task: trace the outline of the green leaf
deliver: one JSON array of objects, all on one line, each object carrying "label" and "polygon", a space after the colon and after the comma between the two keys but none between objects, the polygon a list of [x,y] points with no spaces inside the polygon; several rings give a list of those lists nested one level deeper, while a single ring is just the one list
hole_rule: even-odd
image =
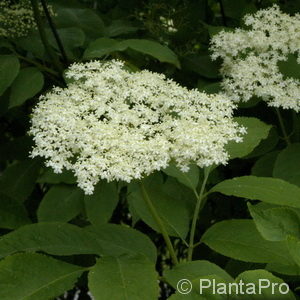
[{"label": "green leaf", "polygon": [[116,51],[124,51],[129,48],[136,51],[149,55],[157,59],[162,62],[166,62],[174,65],[179,68],[180,64],[176,55],[171,49],[156,42],[148,40],[140,39],[132,39],[124,40],[119,42],[115,40],[107,38],[100,38],[90,43],[90,44],[84,53],[84,59],[98,58]]},{"label": "green leaf", "polygon": [[239,260],[248,262],[261,263],[268,263],[272,262],[285,264],[289,265],[292,264],[291,258],[286,255],[287,251],[286,243],[282,242],[271,242],[263,239],[257,230],[253,220],[226,220],[215,224],[206,231],[202,238],[202,241],[213,250],[225,256]]},{"label": "green leaf", "polygon": [[[84,31],[80,28],[76,27],[66,27],[68,28],[63,28],[57,29],[57,32],[62,42],[66,55],[67,56],[69,60],[76,60],[76,52],[72,51],[75,49],[84,46],[85,40],[85,35]],[[58,51],[60,51],[57,43],[52,32],[49,28],[46,32],[50,45]],[[78,59],[80,55],[81,57],[81,52],[78,52]]]},{"label": "green leaf", "polygon": [[170,164],[167,168],[163,170],[164,173],[175,178],[181,183],[193,190],[195,190],[197,187],[199,180],[199,169],[197,165],[191,165],[189,166],[190,168],[188,172],[184,172],[179,169],[176,165],[172,164]]},{"label": "green leaf", "polygon": [[[57,31],[65,49],[67,50],[71,50],[75,48],[83,46],[85,41],[85,34],[83,30],[77,27],[69,27],[67,28],[63,28],[57,29]],[[58,49],[57,43],[53,35],[49,29],[49,42],[53,47]]]},{"label": "green leaf", "polygon": [[293,184],[300,186],[300,143],[296,143],[289,146],[285,149],[281,151],[277,157],[274,167],[273,174],[274,177],[283,179],[284,180]]},{"label": "green leaf", "polygon": [[108,183],[105,181],[100,181],[96,186],[93,195],[86,195],[84,198],[85,208],[88,220],[93,224],[96,225],[107,223],[110,219],[118,203],[119,197],[116,184],[114,183]]},{"label": "green leaf", "polygon": [[239,143],[232,141],[228,143],[225,148],[229,154],[231,159],[244,157],[253,151],[259,144],[262,140],[267,138],[272,125],[268,125],[256,118],[248,117],[237,117],[233,119],[239,124],[247,129],[247,133],[243,137],[243,142]]},{"label": "green leaf", "polygon": [[81,189],[77,187],[70,186],[64,185],[58,185],[50,188],[43,198],[38,209],[37,214],[39,222],[67,222],[75,217],[82,211],[83,207],[83,199],[84,195]]},{"label": "green leaf", "polygon": [[76,179],[72,171],[66,170],[65,170],[61,173],[54,173],[53,169],[51,168],[47,168],[44,172],[44,173],[40,175],[40,176],[37,180],[38,183],[40,183],[57,184],[62,183],[70,184],[74,184],[76,183]]},{"label": "green leaf", "polygon": [[112,224],[102,224],[104,225],[88,227],[88,230],[94,233],[99,245],[101,245],[101,254],[109,256],[134,255],[142,255],[146,257],[155,264],[157,256],[156,249],[149,237],[134,229],[120,225]]},{"label": "green leaf", "polygon": [[200,90],[203,92],[207,93],[208,94],[212,94],[219,93],[223,90],[222,89],[220,82],[216,82],[214,83],[208,84],[201,88]]},{"label": "green leaf", "polygon": [[107,54],[109,54],[116,51],[122,51],[123,49],[118,47],[119,43],[117,40],[103,37],[105,38],[100,38],[90,43],[87,49],[85,50],[83,58],[86,59],[99,58]]},{"label": "green leaf", "polygon": [[221,77],[220,72],[219,74],[220,64],[217,62],[212,60],[210,56],[206,55],[191,54],[184,57],[183,63],[183,67],[200,75],[206,78],[211,79],[217,79]]},{"label": "green leaf", "polygon": [[223,279],[227,282],[232,282],[233,278],[225,271],[215,264],[205,260],[196,260],[198,261],[187,262],[181,263],[175,266],[171,269],[164,272],[164,278],[166,278],[167,282],[172,285],[172,287],[176,288],[178,282],[182,279],[187,279],[191,281],[201,277],[205,277],[211,275],[216,275]]},{"label": "green leaf", "polygon": [[279,61],[278,63],[279,71],[283,74],[284,78],[294,78],[299,80],[300,78],[300,70],[299,65],[297,61],[297,57],[293,54],[289,54],[287,60],[285,61]]},{"label": "green leaf", "polygon": [[74,225],[63,223],[38,223],[34,224],[26,225],[12,232],[2,236],[0,240],[0,258],[10,255],[17,252],[24,251],[24,252],[43,251],[50,254],[57,255],[91,254],[97,254],[101,253],[101,248],[94,234]]},{"label": "green leaf", "polygon": [[176,199],[175,202],[179,202],[187,208],[189,212],[190,219],[192,217],[196,203],[196,198],[194,192],[189,188],[182,184],[178,184],[178,180],[176,178],[168,176],[166,179],[163,183],[162,190],[162,192],[172,199]]},{"label": "green leaf", "polygon": [[88,36],[92,38],[97,38],[104,35],[105,31],[104,23],[100,17],[95,11],[91,9],[71,8],[61,8],[56,10],[55,22],[58,28],[66,28],[73,27],[82,29],[86,34]]},{"label": "green leaf", "polygon": [[295,263],[300,267],[300,239],[290,236],[287,241],[288,247],[289,252]]},{"label": "green leaf", "polygon": [[300,274],[300,266],[294,265],[285,265],[273,263],[269,263],[268,265],[267,263],[266,270],[267,270],[271,272],[292,276],[299,276]]},{"label": "green leaf", "polygon": [[22,105],[25,101],[39,93],[43,87],[44,83],[44,76],[37,68],[31,67],[21,69],[18,75],[12,84],[11,88],[11,92],[10,96],[9,105],[10,108]]},{"label": "green leaf", "polygon": [[[156,176],[150,176],[143,181],[147,193],[158,213],[169,235],[180,237],[183,239],[186,237],[189,230],[190,214],[187,203],[180,200],[180,198],[175,198],[164,191],[164,184],[158,181]],[[139,186],[132,184],[130,187],[128,198],[129,204],[144,222],[156,231],[160,232],[156,222],[151,215],[143,197]]]},{"label": "green leaf", "polygon": [[[238,299],[257,300],[268,300],[272,299],[285,300],[296,300],[296,299],[292,292],[288,290],[288,293],[281,293],[279,286],[285,282],[283,280],[275,276],[271,273],[265,270],[249,270],[251,271],[246,271],[242,273],[237,277],[236,282],[240,282],[241,279],[244,284],[243,292],[245,290],[245,295],[238,294]],[[245,284],[248,288],[249,284],[251,285],[255,285],[255,294],[251,295],[250,291],[254,289],[249,289],[249,291],[246,295],[247,287],[246,289]],[[284,285],[281,290],[285,292],[287,288]]]},{"label": "green leaf", "polygon": [[36,159],[29,159],[14,164],[10,166],[5,170],[0,178],[0,189],[2,193],[15,199],[19,201],[23,201],[26,200],[33,190],[36,183],[36,180],[38,176],[41,164],[40,160]]},{"label": "green leaf", "polygon": [[164,46],[154,41],[147,40],[141,39],[129,39],[121,42],[120,41],[119,47],[123,47],[125,51],[128,48],[151,56],[155,58],[161,62],[166,62],[174,65],[178,68],[180,68],[180,63],[175,53],[170,49],[166,46]]},{"label": "green leaf", "polygon": [[39,254],[18,254],[8,257],[0,262],[0,300],[42,300],[53,299],[62,294],[67,290],[72,289],[78,278],[84,270],[82,267],[77,266],[54,259],[45,255]]},{"label": "green leaf", "polygon": [[0,193],[0,228],[13,229],[15,229],[26,224],[30,224],[31,223],[30,219],[29,219],[25,208],[23,204],[7,196]]},{"label": "green leaf", "polygon": [[297,208],[300,208],[300,188],[287,182],[280,179],[274,178],[262,177],[248,176],[244,176],[223,181],[212,188],[209,193],[215,192],[219,192],[226,195],[240,197],[249,199],[254,200],[258,200],[269,203],[273,204],[289,206]]},{"label": "green leaf", "polygon": [[39,34],[38,31],[34,31],[32,32],[26,36],[21,37],[16,40],[16,42],[17,46],[21,48],[21,49],[29,52],[35,56],[36,58],[48,61],[47,55],[46,57],[45,52],[45,48],[42,42]]},{"label": "green leaf", "polygon": [[158,288],[157,275],[155,271],[155,266],[146,259],[142,257],[128,257],[124,256],[119,258],[111,257],[104,257],[98,260],[96,265],[92,269],[89,274],[89,288],[94,298],[104,300],[118,299],[123,300],[127,299],[134,300],[149,300],[158,299]]},{"label": "green leaf", "polygon": [[271,151],[277,146],[279,139],[279,137],[277,131],[275,127],[272,127],[271,130],[270,130],[267,138],[262,140],[258,146],[248,155],[244,158],[251,158],[260,156],[265,154]]},{"label": "green leaf", "polygon": [[156,251],[155,247],[149,238],[136,230],[119,225],[111,224],[107,224],[99,226],[90,227],[85,229],[66,223],[52,222],[50,223],[38,223],[24,226],[14,231],[3,236],[0,240],[0,258],[21,251],[43,251],[50,254],[57,255],[96,254],[115,256],[120,256],[126,254],[134,255],[139,254],[145,256],[148,260],[156,262]]},{"label": "green leaf", "polygon": [[300,219],[298,215],[292,209],[283,207],[272,208],[263,210],[261,209],[256,209],[256,207],[249,204],[248,205],[249,210],[254,220],[256,226],[261,235],[267,240],[272,241],[283,241],[287,239],[288,235],[294,236],[300,238]]},{"label": "green leaf", "polygon": [[107,27],[105,29],[105,35],[109,37],[115,37],[121,35],[130,33],[134,32],[138,30],[138,28],[133,26],[129,23],[127,21],[123,20],[119,19],[121,20],[112,20],[111,24]]},{"label": "green leaf", "polygon": [[273,151],[261,157],[256,161],[251,170],[251,175],[255,176],[264,177],[272,177],[274,165],[276,160],[279,153],[279,151]]},{"label": "green leaf", "polygon": [[16,56],[8,55],[0,55],[0,95],[2,95],[6,89],[10,86],[18,74],[20,66],[19,61]]}]

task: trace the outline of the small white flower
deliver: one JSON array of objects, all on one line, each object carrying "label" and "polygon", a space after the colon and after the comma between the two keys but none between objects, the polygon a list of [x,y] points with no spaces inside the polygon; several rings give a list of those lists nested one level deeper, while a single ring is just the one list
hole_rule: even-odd
[{"label": "small white flower", "polygon": [[[16,1],[8,0],[0,0],[0,36],[8,38],[10,37],[13,38],[25,36],[29,33],[29,31],[33,29],[37,29],[36,23],[34,17],[33,11],[29,0],[21,0],[16,3]],[[51,15],[54,15],[53,11],[51,6],[47,6]],[[42,7],[40,4],[40,10],[42,14],[43,12]]]},{"label": "small white flower", "polygon": [[176,29],[175,27],[173,19],[164,17],[165,16],[160,16],[159,19],[161,22],[162,27],[168,31],[170,33],[174,33],[178,31],[177,27]]},{"label": "small white flower", "polygon": [[285,78],[279,69],[278,63],[288,59],[289,54],[295,54],[300,63],[300,15],[298,14],[291,16],[280,11],[279,6],[275,5],[273,7],[259,11],[252,15],[246,15],[244,21],[248,28],[244,30],[238,28],[232,32],[227,32],[223,31],[213,37],[211,46],[212,54],[212,58],[215,59],[219,57],[223,59],[223,65],[221,71],[224,76],[224,79],[222,84],[229,97],[237,101],[247,101],[253,96],[261,97],[270,106],[294,109],[296,112],[300,111],[300,81],[295,78]]},{"label": "small white flower", "polygon": [[95,184],[101,179],[131,181],[167,167],[172,159],[182,170],[187,171],[190,163],[195,163],[201,167],[217,164],[225,164],[229,158],[223,147],[231,140],[240,141],[240,136],[245,130],[232,120],[234,104],[223,95],[208,95],[195,90],[188,90],[162,75],[145,70],[137,73],[131,73],[125,69],[121,61],[102,62],[95,61],[93,62],[73,64],[66,73],[67,77],[75,80],[63,89],[57,87],[42,97],[33,112],[31,132],[36,145],[31,154],[32,157],[39,156],[46,158],[47,164],[59,173],[65,168],[74,172],[77,178],[78,184],[87,194],[92,194]]}]

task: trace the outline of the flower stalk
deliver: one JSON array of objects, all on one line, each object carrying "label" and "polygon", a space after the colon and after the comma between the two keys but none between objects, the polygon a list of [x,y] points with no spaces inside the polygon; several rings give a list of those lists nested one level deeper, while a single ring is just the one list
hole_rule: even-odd
[{"label": "flower stalk", "polygon": [[288,147],[291,143],[285,127],[282,116],[279,109],[277,108],[276,107],[276,111],[278,118],[281,130],[282,131],[283,137]]},{"label": "flower stalk", "polygon": [[54,65],[61,73],[63,69],[59,61],[57,56],[51,47],[49,43],[43,26],[39,8],[38,1],[36,0],[30,0],[31,2],[32,7],[34,15],[35,20],[38,28],[41,39],[46,51],[48,54]]},{"label": "flower stalk", "polygon": [[195,247],[194,242],[196,227],[197,222],[201,207],[202,201],[204,199],[205,195],[204,193],[206,184],[209,176],[210,170],[210,168],[207,168],[204,173],[204,177],[199,194],[195,193],[197,194],[197,200],[196,204],[192,221],[191,229],[190,234],[188,252],[188,261],[191,261],[192,259],[193,251]]},{"label": "flower stalk", "polygon": [[66,65],[68,64],[68,59],[62,42],[57,31],[52,19],[47,5],[46,0],[41,0],[41,3],[46,17],[52,32],[57,44],[62,56],[63,60]]},{"label": "flower stalk", "polygon": [[143,184],[144,183],[140,183],[140,186],[143,198],[149,210],[159,229],[165,241],[167,247],[170,253],[170,254],[173,264],[178,264],[178,260],[173,246],[165,227],[158,213],[149,196]]}]

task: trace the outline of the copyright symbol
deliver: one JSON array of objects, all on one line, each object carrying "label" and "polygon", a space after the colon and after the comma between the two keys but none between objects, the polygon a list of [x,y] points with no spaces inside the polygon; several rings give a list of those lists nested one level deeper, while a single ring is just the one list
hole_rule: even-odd
[{"label": "copyright symbol", "polygon": [[191,292],[192,288],[192,284],[190,280],[186,279],[182,279],[178,281],[177,286],[177,291],[181,294],[189,294]]}]

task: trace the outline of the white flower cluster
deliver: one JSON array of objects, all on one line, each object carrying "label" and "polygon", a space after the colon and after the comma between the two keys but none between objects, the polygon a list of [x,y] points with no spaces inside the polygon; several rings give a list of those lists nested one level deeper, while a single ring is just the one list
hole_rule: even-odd
[{"label": "white flower cluster", "polygon": [[246,15],[244,21],[248,29],[237,29],[232,32],[227,32],[223,31],[213,37],[211,47],[213,59],[223,58],[223,65],[221,71],[224,76],[223,86],[229,97],[237,101],[247,101],[253,96],[261,97],[265,101],[267,101],[269,106],[280,107],[287,109],[293,109],[298,112],[300,109],[300,80],[290,77],[286,78],[280,71],[278,63],[286,61],[290,55],[295,55],[299,64],[300,62],[300,15],[291,16],[280,11],[279,6],[275,5],[273,7],[259,11],[252,15]]},{"label": "white flower cluster", "polygon": [[156,170],[166,168],[172,159],[183,171],[187,171],[189,163],[194,162],[201,167],[217,164],[225,164],[229,158],[223,146],[231,140],[239,142],[245,130],[232,120],[233,102],[221,95],[207,95],[196,90],[189,90],[160,74],[146,70],[135,73],[129,72],[121,61],[111,61],[105,62],[93,61],[93,62],[73,64],[65,75],[71,80],[67,88],[56,88],[41,98],[32,115],[32,126],[30,130],[36,145],[32,152],[31,157],[41,156],[46,158],[47,164],[58,174],[65,168],[75,173],[79,186],[88,194],[92,193],[95,185],[100,179],[129,181],[141,178]]},{"label": "white flower cluster", "polygon": [[165,16],[160,16],[160,18],[159,19],[163,27],[164,28],[165,28],[167,32],[172,33],[176,33],[178,31],[176,27],[175,28],[173,19],[164,17]]},{"label": "white flower cluster", "polygon": [[[0,0],[0,36],[10,38],[22,37],[27,35],[29,31],[33,29],[37,29],[36,23],[34,17],[33,11],[29,0],[22,0],[16,3],[11,0]],[[54,15],[53,11],[51,6],[47,6],[51,15]],[[41,13],[43,12],[41,4],[40,9]]]}]

